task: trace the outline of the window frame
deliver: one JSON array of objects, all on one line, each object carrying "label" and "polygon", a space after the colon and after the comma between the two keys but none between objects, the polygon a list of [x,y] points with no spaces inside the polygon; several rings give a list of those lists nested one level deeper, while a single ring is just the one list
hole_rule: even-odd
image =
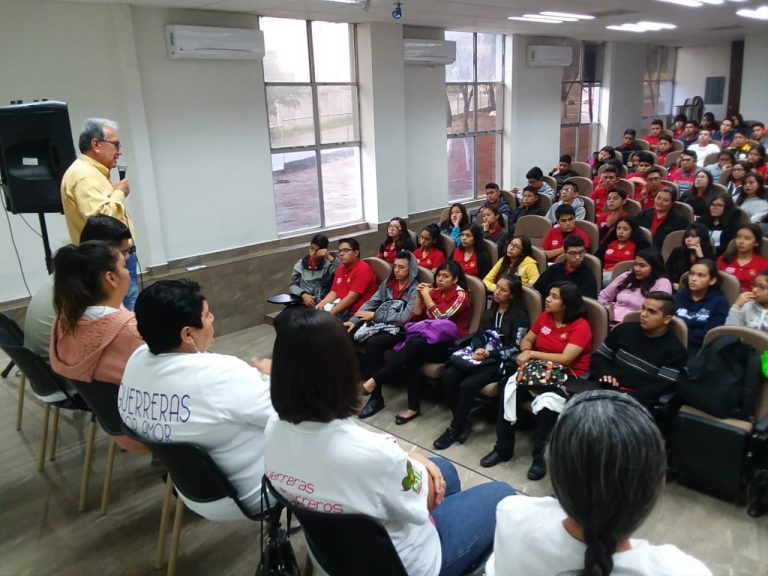
[{"label": "window frame", "polygon": [[[472,81],[466,82],[445,81],[445,91],[446,103],[450,111],[450,104],[448,91],[450,86],[462,87],[466,85],[471,87],[474,101],[471,112],[472,116],[471,127],[466,131],[447,133],[446,150],[450,140],[472,138],[472,196],[457,198],[449,198],[450,203],[474,200],[480,197],[478,185],[478,138],[489,136],[497,136],[496,146],[500,148],[497,154],[499,162],[495,162],[494,170],[496,174],[495,180],[500,181],[503,173],[502,164],[504,156],[504,129],[503,116],[506,93],[504,81],[505,74],[506,44],[506,34],[493,34],[502,38],[500,43],[501,51],[501,78],[497,81],[478,81],[478,32],[472,32]],[[502,113],[502,122],[496,121],[496,127],[492,130],[479,130],[479,114],[478,97],[481,86],[486,86],[501,96],[501,102],[496,101],[496,114]],[[468,32],[448,30],[451,32],[466,33]]]},{"label": "window frame", "polygon": [[[598,135],[600,122],[600,116],[603,93],[603,87],[602,74],[600,80],[589,81],[584,79],[584,71],[586,48],[586,44],[594,44],[604,53],[604,42],[595,42],[573,41],[578,44],[572,47],[578,51],[579,65],[577,78],[561,80],[561,96],[566,98],[565,106],[567,106],[567,96],[571,90],[566,91],[566,87],[578,86],[578,113],[576,121],[567,121],[567,117],[563,118],[562,111],[560,121],[560,133],[561,139],[559,148],[560,154],[570,154],[574,161],[585,161],[586,157],[581,157],[579,153],[581,146],[582,130],[586,125],[589,136],[589,142],[587,148],[587,156],[595,147]],[[566,151],[562,150],[562,134],[564,129],[575,129],[574,149]],[[596,111],[596,115],[590,118],[590,122],[582,122],[582,112],[585,90],[589,91],[591,103],[590,112]],[[600,55],[597,61],[602,64],[604,55]]]},{"label": "window frame", "polygon": [[[648,44],[646,50],[646,58],[643,82],[643,109],[645,104],[646,87],[650,91],[653,111],[651,115],[642,115],[641,119],[644,124],[650,125],[650,121],[656,118],[667,119],[674,116],[674,97],[676,73],[677,47],[664,45]],[[662,113],[658,113],[659,100],[662,90],[662,86],[668,86],[669,102],[667,109]],[[671,74],[669,78],[662,79],[662,54],[664,50],[668,50],[667,59],[671,64]],[[653,68],[649,68],[649,57],[652,50],[656,50],[656,56]]]},{"label": "window frame", "polygon": [[[328,229],[363,222],[365,213],[365,200],[362,159],[361,118],[360,99],[357,24],[328,22],[332,24],[347,24],[350,32],[350,53],[351,77],[349,82],[320,82],[316,81],[315,51],[312,23],[320,20],[311,20],[293,19],[304,21],[306,28],[307,54],[309,67],[309,82],[268,82],[263,75],[265,101],[269,125],[269,87],[301,87],[310,89],[312,104],[314,144],[282,147],[274,147],[271,134],[271,126],[268,126],[269,134],[270,158],[277,154],[282,154],[314,151],[316,171],[319,218],[319,225],[299,228],[282,232],[277,221],[278,238],[303,234],[312,231]],[[327,225],[325,210],[325,197],[323,185],[322,158],[322,151],[356,147],[358,151],[358,167],[360,187],[360,218]],[[353,115],[357,139],[322,144],[322,132],[320,114],[319,92],[322,87],[354,87],[356,103],[353,107]],[[273,195],[277,214],[277,200],[273,185]],[[258,18],[260,29],[262,19],[265,15]]]}]

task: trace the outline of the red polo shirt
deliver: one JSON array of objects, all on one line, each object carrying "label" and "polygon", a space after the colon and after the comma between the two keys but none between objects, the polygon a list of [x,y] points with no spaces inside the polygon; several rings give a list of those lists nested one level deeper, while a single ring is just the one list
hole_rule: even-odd
[{"label": "red polo shirt", "polygon": [[418,261],[418,265],[433,271],[445,261],[446,257],[444,253],[436,248],[432,247],[429,251],[428,256],[424,256],[423,248],[419,247],[413,253]]},{"label": "red polo shirt", "polygon": [[377,289],[377,280],[373,271],[367,263],[363,260],[359,260],[349,267],[342,265],[336,270],[332,288],[338,298],[343,300],[350,292],[354,292],[360,295],[350,308],[351,312],[354,313],[366,302],[373,296]]},{"label": "red polo shirt", "polygon": [[[542,241],[541,246],[541,250],[555,250],[563,247],[564,239],[562,231],[559,225],[550,229],[546,236]],[[572,233],[581,237],[584,241],[587,252],[589,252],[590,246],[590,241],[588,236],[580,228],[575,227]],[[551,259],[552,262],[556,262],[557,258],[556,257]]]},{"label": "red polo shirt", "polygon": [[723,259],[723,255],[719,257],[716,263],[718,269],[733,275],[739,280],[742,292],[751,291],[755,277],[763,270],[768,269],[768,260],[755,253],[751,260],[742,266],[740,266],[737,259],[727,264]]},{"label": "red polo shirt", "polygon": [[568,344],[573,344],[583,348],[582,352],[570,366],[577,377],[588,371],[590,363],[592,334],[590,326],[586,319],[580,318],[561,327],[557,327],[554,319],[546,310],[537,319],[530,330],[537,336],[533,349],[540,352],[560,354]]}]

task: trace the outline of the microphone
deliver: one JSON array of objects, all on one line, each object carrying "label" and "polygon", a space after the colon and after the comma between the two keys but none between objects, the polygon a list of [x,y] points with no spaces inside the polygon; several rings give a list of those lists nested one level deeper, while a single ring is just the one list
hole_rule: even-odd
[{"label": "microphone", "polygon": [[127,170],[127,163],[121,159],[119,159],[117,164],[117,168],[119,176],[120,181],[121,180],[125,179]]}]

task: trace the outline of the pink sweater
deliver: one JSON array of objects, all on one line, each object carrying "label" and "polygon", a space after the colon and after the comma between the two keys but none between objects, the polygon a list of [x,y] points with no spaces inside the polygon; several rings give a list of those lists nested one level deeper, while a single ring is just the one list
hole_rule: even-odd
[{"label": "pink sweater", "polygon": [[92,320],[80,319],[74,331],[70,333],[65,333],[59,323],[58,317],[54,320],[50,351],[51,365],[54,371],[67,378],[87,382],[94,380],[112,383],[119,385],[128,359],[135,350],[144,343],[138,332],[134,313],[122,308],[118,311]]}]

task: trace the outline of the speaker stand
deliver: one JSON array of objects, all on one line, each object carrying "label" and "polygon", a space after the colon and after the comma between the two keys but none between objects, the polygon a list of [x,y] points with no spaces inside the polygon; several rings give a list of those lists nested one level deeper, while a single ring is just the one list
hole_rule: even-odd
[{"label": "speaker stand", "polygon": [[41,212],[42,213],[38,213],[41,233],[45,257],[46,268],[49,274],[51,274],[53,269],[52,264],[52,256],[46,222],[45,219],[45,214]]}]

